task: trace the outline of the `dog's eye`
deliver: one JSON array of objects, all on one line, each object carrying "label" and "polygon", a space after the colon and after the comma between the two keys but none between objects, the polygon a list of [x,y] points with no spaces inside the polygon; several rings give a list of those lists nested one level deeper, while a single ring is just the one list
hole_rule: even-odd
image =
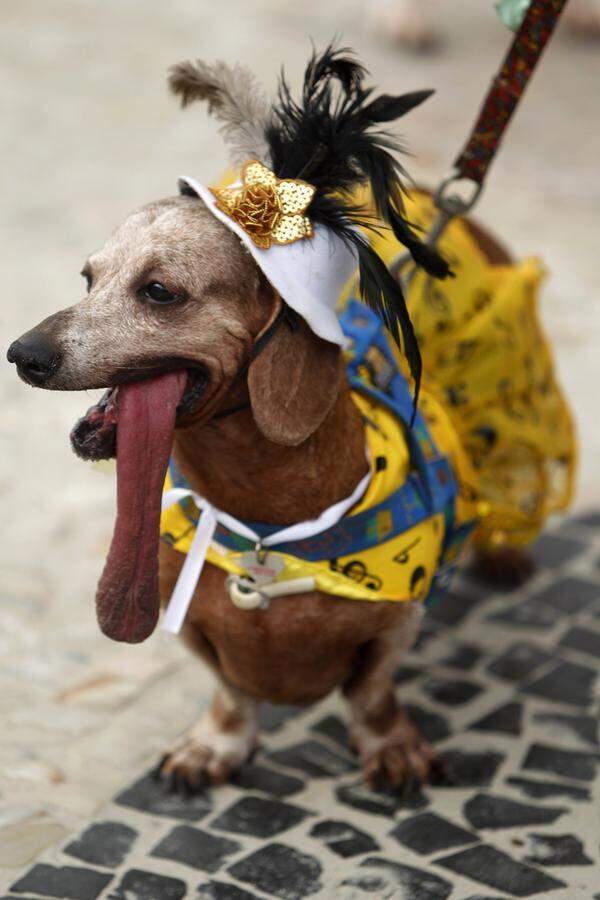
[{"label": "dog's eye", "polygon": [[180,299],[178,295],[171,292],[162,284],[158,282],[151,282],[142,289],[142,294],[143,298],[153,303],[160,304],[167,304],[172,303]]}]

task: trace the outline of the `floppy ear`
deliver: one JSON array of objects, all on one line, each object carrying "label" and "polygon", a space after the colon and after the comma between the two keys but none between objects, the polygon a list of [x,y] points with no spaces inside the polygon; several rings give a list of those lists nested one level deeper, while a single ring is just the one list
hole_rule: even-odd
[{"label": "floppy ear", "polygon": [[[333,406],[339,390],[340,380],[339,347],[316,336],[301,317],[295,315],[293,331],[284,320],[266,346],[249,367],[248,383],[252,412],[257,425],[266,438],[278,444],[294,446],[303,442],[319,427]],[[261,334],[266,332],[281,310],[282,300],[278,297],[271,317]]]}]

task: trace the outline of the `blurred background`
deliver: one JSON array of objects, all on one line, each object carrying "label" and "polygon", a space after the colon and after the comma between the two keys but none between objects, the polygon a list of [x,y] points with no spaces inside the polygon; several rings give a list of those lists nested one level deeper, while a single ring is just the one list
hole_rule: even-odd
[{"label": "blurred background", "polygon": [[[79,300],[85,287],[78,273],[85,260],[131,208],[175,191],[177,175],[187,173],[209,183],[225,165],[223,147],[215,126],[198,106],[181,113],[165,89],[167,66],[190,56],[244,62],[272,89],[281,64],[296,85],[313,40],[321,46],[335,35],[358,52],[383,91],[398,92],[433,86],[437,96],[403,122],[404,138],[414,157],[408,166],[417,182],[434,185],[448,170],[464,140],[510,37],[487,0],[438,3],[434,18],[444,41],[436,53],[420,55],[399,47],[386,27],[373,28],[382,10],[371,0],[218,0],[3,0],[0,9],[0,243],[3,302],[0,308],[2,347],[51,312]],[[70,428],[95,397],[40,392],[21,384],[2,354],[0,366],[0,490],[3,528],[0,549],[0,888],[9,883],[13,872],[92,813],[123,782],[160,753],[206,702],[209,679],[172,639],[158,633],[143,647],[118,647],[99,635],[92,600],[113,525],[114,482],[73,457],[67,440]],[[600,340],[599,161],[600,157],[600,44],[576,42],[563,24],[538,70],[494,167],[476,215],[506,241],[516,255],[541,255],[550,274],[542,296],[542,318],[554,345],[560,377],[575,410],[582,447],[577,507],[600,507],[600,428],[597,347]]]}]

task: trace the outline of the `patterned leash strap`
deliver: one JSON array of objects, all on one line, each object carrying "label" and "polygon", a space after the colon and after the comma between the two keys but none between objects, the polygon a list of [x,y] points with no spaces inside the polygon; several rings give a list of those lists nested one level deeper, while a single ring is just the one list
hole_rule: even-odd
[{"label": "patterned leash strap", "polygon": [[[427,244],[434,247],[454,216],[467,214],[479,199],[487,172],[500,146],[503,136],[548,41],[568,0],[532,0],[531,4],[498,73],[492,83],[474,127],[464,148],[457,158],[449,175],[442,181],[434,195],[434,203],[438,211],[438,215],[427,237]],[[408,284],[417,268],[406,269],[411,254],[401,253],[390,265],[391,273]],[[454,188],[455,182],[470,180],[472,187],[469,197],[459,194]]]},{"label": "patterned leash strap", "polygon": [[497,75],[493,81],[470,137],[464,148],[455,161],[454,168],[456,176],[469,179],[479,185],[483,183],[490,165],[500,145],[504,133],[523,94],[538,62],[568,0],[533,0]]}]

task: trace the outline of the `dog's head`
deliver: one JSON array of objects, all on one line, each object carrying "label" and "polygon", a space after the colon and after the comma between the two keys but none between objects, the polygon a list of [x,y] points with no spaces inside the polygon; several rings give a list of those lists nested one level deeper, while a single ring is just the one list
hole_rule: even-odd
[{"label": "dog's head", "polygon": [[284,325],[276,330],[263,351],[252,360],[254,346],[277,318],[283,303],[237,238],[210,213],[198,198],[182,196],[150,204],[130,214],[101,249],[90,256],[82,270],[89,291],[80,302],[49,317],[9,346],[8,356],[24,382],[51,390],[83,390],[105,387],[111,391],[73,433],[75,449],[83,456],[98,458],[114,455],[114,430],[104,427],[118,399],[115,387],[170,371],[184,371],[187,377],[177,407],[177,424],[207,421],[222,407],[233,384],[247,377],[250,399],[257,424],[269,439],[285,444],[300,443],[319,425],[333,402],[338,384],[337,348],[315,336],[300,319],[292,332]]}]

